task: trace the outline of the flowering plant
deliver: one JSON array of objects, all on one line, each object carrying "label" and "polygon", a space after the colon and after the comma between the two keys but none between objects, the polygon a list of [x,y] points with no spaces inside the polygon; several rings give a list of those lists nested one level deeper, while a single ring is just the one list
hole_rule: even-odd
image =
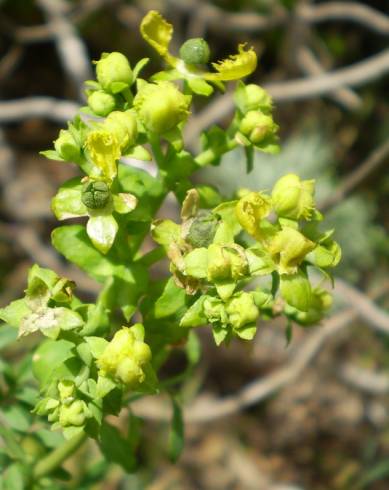
[{"label": "flowering plant", "polygon": [[[320,284],[313,286],[309,274],[314,267],[329,277],[328,269],[339,263],[341,252],[330,231],[321,231],[323,217],[314,204],[314,182],[290,173],[279,179],[271,191],[239,189],[230,201],[212,186],[194,186],[190,179],[193,173],[207,165],[217,165],[224,154],[238,147],[242,148],[249,172],[253,166],[253,151],[278,152],[278,127],[273,118],[271,96],[259,86],[240,81],[255,70],[257,61],[254,49],[238,46],[238,53],[223,61],[212,64],[214,72],[206,68],[211,54],[208,44],[202,38],[185,41],[177,58],[168,49],[174,28],[157,12],[151,10],[141,22],[141,34],[166,62],[169,67],[146,80],[140,76],[149,59],[142,59],[133,68],[122,53],[104,53],[96,63],[97,81],[87,81],[87,104],[54,141],[54,148],[41,153],[49,158],[77,165],[81,175],[64,183],[52,199],[52,209],[58,220],[79,219],[53,230],[52,242],[57,251],[102,285],[95,303],[85,303],[76,295],[76,283],[36,264],[30,269],[25,297],[0,310],[0,318],[24,337],[38,331],[44,336],[32,356],[32,370],[40,389],[33,392],[34,414],[47,417],[52,429],[59,429],[67,441],[50,456],[47,445],[42,450],[46,456],[32,466],[19,452],[9,454],[10,464],[23,465],[26,484],[44,485],[62,462],[87,436],[96,439],[105,453],[130,471],[134,466],[106,446],[122,445],[132,452],[133,442],[122,437],[106,420],[106,415],[115,415],[137,397],[167,391],[174,399],[173,430],[178,438],[183,435],[178,403],[166,380],[160,381],[159,372],[175,349],[185,349],[188,365],[187,376],[200,357],[195,328],[209,324],[216,344],[229,343],[234,337],[248,341],[255,337],[259,321],[284,316],[290,329],[291,322],[306,326],[317,324],[331,305],[331,296]],[[194,97],[209,97],[215,89],[224,90],[224,81],[238,81],[234,96],[236,113],[227,129],[213,126],[201,136],[202,150],[197,156],[186,150],[182,131],[190,115]],[[181,206],[181,223],[155,217],[160,206],[171,192]],[[153,263],[168,258],[170,277],[156,281],[149,270]],[[154,161],[158,168],[156,177],[128,162],[135,160]],[[156,246],[146,254],[142,245],[150,235]],[[173,448],[173,457],[178,457],[178,450]]]}]

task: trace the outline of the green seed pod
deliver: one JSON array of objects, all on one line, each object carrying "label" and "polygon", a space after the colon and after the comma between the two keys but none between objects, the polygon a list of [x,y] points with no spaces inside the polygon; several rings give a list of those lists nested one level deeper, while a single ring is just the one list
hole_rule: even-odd
[{"label": "green seed pod", "polygon": [[162,134],[176,128],[178,124],[186,119],[189,114],[189,106],[191,98],[181,93],[175,85],[168,81],[161,81],[154,83],[148,83],[143,86],[134,98],[134,106],[141,121],[147,130],[153,133]]},{"label": "green seed pod", "polygon": [[275,212],[281,217],[297,220],[303,218],[309,220],[314,209],[314,200],[315,180],[308,180],[302,181],[296,174],[287,174],[278,180],[275,185],[272,192],[272,202]]},{"label": "green seed pod", "polygon": [[200,38],[193,38],[187,40],[180,48],[179,53],[181,58],[185,63],[190,64],[204,64],[208,63],[210,56],[210,49],[208,43],[204,39]]},{"label": "green seed pod", "polygon": [[127,58],[122,54],[118,52],[113,52],[111,53],[103,53],[100,60],[96,62],[96,70],[97,80],[105,91],[115,94],[120,92],[132,84],[133,78],[133,74]]},{"label": "green seed pod", "polygon": [[87,408],[85,402],[81,400],[76,400],[68,405],[61,405],[59,413],[59,422],[62,427],[76,426],[77,427],[83,426],[86,420]]},{"label": "green seed pod", "polygon": [[75,140],[73,136],[69,130],[61,130],[58,138],[54,142],[54,146],[56,151],[60,157],[67,161],[74,161],[74,162],[78,160],[81,152],[80,147]]},{"label": "green seed pod", "polygon": [[212,242],[216,233],[217,228],[220,220],[216,215],[210,212],[201,211],[193,220],[189,228],[188,234],[185,240],[194,247],[197,248],[204,247],[208,247]]},{"label": "green seed pod", "polygon": [[106,183],[102,181],[89,181],[84,184],[82,189],[81,198],[82,202],[87,208],[94,209],[101,209],[105,207],[109,201],[110,197],[110,191]]},{"label": "green seed pod", "polygon": [[213,297],[206,297],[203,303],[203,312],[208,322],[213,323],[217,323],[226,324],[228,320],[227,314],[225,310],[225,306],[223,302],[219,298]]},{"label": "green seed pod", "polygon": [[258,319],[259,315],[259,310],[254,301],[254,298],[252,294],[247,292],[239,292],[230,299],[226,307],[226,311],[228,315],[228,319],[230,324],[232,325],[234,329],[238,329],[248,324],[252,324]]},{"label": "green seed pod", "polygon": [[[312,290],[311,303],[307,312],[300,311],[296,310],[292,310],[291,313],[292,318],[301,325],[306,326],[314,325],[320,322],[320,321],[329,309],[331,308],[333,300],[332,295],[327,291],[321,288],[316,288]],[[288,314],[288,308],[284,311]]]},{"label": "green seed pod", "polygon": [[91,110],[98,116],[105,117],[115,109],[116,105],[116,101],[113,95],[102,90],[97,90],[90,94],[88,98],[88,104]]},{"label": "green seed pod", "polygon": [[278,129],[278,127],[271,116],[258,111],[249,111],[242,120],[239,127],[240,132],[249,139],[249,141],[255,145],[257,145],[264,141],[267,138],[275,135]]},{"label": "green seed pod", "polygon": [[299,271],[297,273],[289,275],[280,275],[280,291],[283,298],[288,304],[301,311],[306,312],[309,310],[312,300],[312,289],[309,280],[303,272]]},{"label": "green seed pod", "polygon": [[271,112],[273,106],[271,97],[267,91],[261,87],[255,84],[251,84],[245,85],[242,83],[240,83],[237,88],[234,95],[234,100],[236,105],[240,111],[244,114],[250,111],[260,111],[264,113],[267,113]]},{"label": "green seed pod", "polygon": [[113,134],[114,134],[122,150],[128,149],[134,146],[136,142],[138,134],[137,123],[135,114],[131,111],[115,111],[110,113],[103,124],[103,128]]}]

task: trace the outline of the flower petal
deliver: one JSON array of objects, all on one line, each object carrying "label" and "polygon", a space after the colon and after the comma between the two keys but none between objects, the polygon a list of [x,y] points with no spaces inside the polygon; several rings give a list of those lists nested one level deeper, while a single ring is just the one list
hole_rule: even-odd
[{"label": "flower petal", "polygon": [[99,168],[107,179],[112,181],[117,176],[117,160],[121,157],[120,146],[114,134],[104,130],[95,130],[88,134],[86,141],[86,147],[94,164]]},{"label": "flower petal", "polygon": [[118,225],[112,215],[97,215],[95,216],[91,216],[88,221],[86,229],[87,233],[93,244],[99,251],[105,254],[109,251],[113,243],[118,230]]},{"label": "flower petal", "polygon": [[216,63],[212,63],[212,65],[218,73],[207,73],[202,77],[208,80],[215,80],[228,81],[240,79],[252,73],[256,69],[257,63],[257,57],[255,52],[252,47],[245,51],[245,45],[241,43],[238,47],[238,53],[226,59]]},{"label": "flower petal", "polygon": [[175,66],[179,60],[170,54],[168,49],[173,33],[173,26],[164,19],[160,13],[154,10],[150,10],[146,15],[141,22],[140,31],[142,36],[148,44],[150,44],[165,60],[170,66]]}]

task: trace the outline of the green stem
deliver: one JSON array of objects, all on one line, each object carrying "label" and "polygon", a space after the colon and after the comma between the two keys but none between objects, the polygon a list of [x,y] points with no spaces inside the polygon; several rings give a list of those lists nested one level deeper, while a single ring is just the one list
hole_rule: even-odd
[{"label": "green stem", "polygon": [[72,454],[80,447],[87,437],[86,432],[81,432],[65,442],[59,447],[52,452],[47,456],[38,462],[33,471],[33,476],[34,480],[38,480],[43,477],[50,474],[55,470]]},{"label": "green stem", "polygon": [[230,139],[227,143],[223,148],[219,149],[219,151],[214,151],[216,149],[210,148],[201,153],[195,158],[195,162],[201,167],[205,166],[211,163],[218,158],[223,154],[228,152],[232,150],[238,146],[238,143],[234,139]]}]

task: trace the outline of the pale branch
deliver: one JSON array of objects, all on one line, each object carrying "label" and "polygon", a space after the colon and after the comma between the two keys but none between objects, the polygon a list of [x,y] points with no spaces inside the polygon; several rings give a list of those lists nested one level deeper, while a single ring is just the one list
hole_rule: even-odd
[{"label": "pale branch", "polygon": [[[304,46],[302,46],[298,51],[296,57],[298,64],[304,73],[310,76],[318,76],[326,72],[311,50]],[[328,94],[332,99],[346,109],[352,111],[360,109],[362,105],[362,100],[357,94],[347,87],[340,88],[333,92]]]},{"label": "pale branch", "polygon": [[347,384],[363,392],[374,395],[384,395],[389,393],[389,377],[387,373],[375,371],[371,369],[364,368],[350,363],[341,364],[339,371],[339,377]]},{"label": "pale branch", "polygon": [[344,179],[337,187],[333,193],[326,199],[319,206],[322,211],[325,211],[335,206],[340,202],[373,172],[380,166],[386,162],[389,162],[389,141],[386,141],[377,148],[369,155],[367,159],[348,175]]},{"label": "pale branch", "polygon": [[355,2],[334,2],[323,3],[316,5],[305,4],[299,7],[297,14],[310,23],[317,23],[332,20],[351,21],[373,30],[378,33],[385,35],[389,35],[389,17],[383,13],[363,3]]},{"label": "pale branch", "polygon": [[13,100],[3,101],[0,102],[0,123],[12,123],[32,118],[43,118],[57,123],[62,124],[73,118],[77,113],[80,107],[76,102],[68,100],[61,100],[53,97],[41,96],[33,96]]},{"label": "pale branch", "polygon": [[84,80],[92,78],[92,72],[90,67],[89,58],[85,44],[77,34],[75,29],[70,21],[66,16],[66,12],[68,8],[68,4],[62,0],[38,0],[38,4],[44,12],[47,19],[47,23],[53,35],[55,42],[58,55],[65,72],[75,85],[81,98],[83,95]]},{"label": "pale branch", "polygon": [[[366,59],[347,67],[341,68],[319,75],[305,78],[265,84],[263,86],[272,96],[275,102],[280,103],[306,99],[326,95],[340,88],[347,87],[356,87],[381,78],[389,72],[389,48],[383,51]],[[185,131],[189,145],[193,145],[193,142],[197,140],[200,132],[212,124],[221,120],[232,112],[234,107],[232,92],[228,92],[217,97],[187,125]]]}]

